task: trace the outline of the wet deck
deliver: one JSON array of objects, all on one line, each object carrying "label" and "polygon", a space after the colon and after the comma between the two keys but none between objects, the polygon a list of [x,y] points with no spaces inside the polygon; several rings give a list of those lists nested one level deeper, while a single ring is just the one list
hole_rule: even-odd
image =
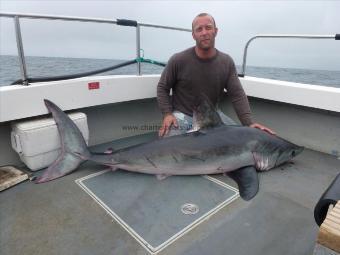
[{"label": "wet deck", "polygon": [[[335,157],[306,149],[296,160],[294,164],[288,164],[265,173],[260,173],[260,190],[258,194],[253,200],[246,202],[239,198],[221,209],[216,213],[162,250],[157,254],[210,254],[214,255],[227,254],[307,254],[311,254],[315,244],[318,228],[314,221],[313,214],[314,206],[323,192],[340,170],[340,161]],[[65,177],[46,184],[36,185],[28,181],[0,193],[0,246],[2,255],[31,254],[83,254],[150,254],[147,250],[138,242],[82,189],[74,181],[80,178],[95,173],[106,168],[90,163],[86,163],[76,172]],[[113,143],[114,148],[124,147],[153,138],[152,134],[131,139],[118,140]],[[227,177],[217,175],[217,178],[230,185],[235,186],[234,182]],[[99,150],[111,146],[106,144],[95,148]],[[134,210],[133,201],[130,208]],[[161,191],[154,188],[155,193]]]}]

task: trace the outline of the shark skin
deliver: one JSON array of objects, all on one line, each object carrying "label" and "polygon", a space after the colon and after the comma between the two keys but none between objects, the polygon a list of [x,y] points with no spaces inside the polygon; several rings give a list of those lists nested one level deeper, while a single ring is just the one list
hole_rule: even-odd
[{"label": "shark skin", "polygon": [[[57,124],[62,146],[61,153],[55,162],[45,170],[44,174],[36,179],[36,183],[47,182],[71,173],[83,162],[88,160],[111,167],[111,168],[156,175],[161,179],[173,175],[199,175],[227,173],[238,185],[241,197],[245,200],[249,200],[257,194],[259,186],[257,171],[265,171],[289,161],[304,149],[279,137],[254,128],[239,126],[228,126],[224,125],[213,107],[208,102],[194,109],[194,125],[199,130],[180,135],[163,138],[108,153],[92,154],[88,149],[79,129],[59,107],[50,101],[45,99],[45,105],[51,113]],[[205,117],[205,112],[209,113]]]}]

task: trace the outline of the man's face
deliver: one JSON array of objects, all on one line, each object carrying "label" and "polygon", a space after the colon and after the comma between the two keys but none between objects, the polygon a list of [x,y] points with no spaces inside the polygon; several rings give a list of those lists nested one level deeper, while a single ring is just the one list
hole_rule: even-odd
[{"label": "man's face", "polygon": [[212,48],[214,48],[215,42],[215,38],[217,34],[217,28],[215,27],[213,19],[209,16],[204,16],[202,17],[196,17],[194,21],[193,22],[193,26],[192,35],[194,39],[196,42],[196,46],[201,49],[204,50],[208,50]]}]

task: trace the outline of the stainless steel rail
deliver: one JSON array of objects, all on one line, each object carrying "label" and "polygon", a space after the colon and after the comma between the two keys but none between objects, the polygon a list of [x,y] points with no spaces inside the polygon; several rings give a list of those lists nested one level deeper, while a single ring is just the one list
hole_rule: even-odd
[{"label": "stainless steel rail", "polygon": [[[86,17],[64,16],[45,15],[35,14],[30,14],[10,13],[6,13],[0,12],[0,17],[6,17],[13,18],[17,16],[19,18],[41,19],[57,20],[74,21],[87,22],[102,23],[117,24],[117,19],[115,20],[110,19],[90,18]],[[144,23],[138,23],[140,26],[158,28],[159,28],[182,31],[191,32],[191,29],[187,29],[178,27],[166,26],[154,24]]]},{"label": "stainless steel rail", "polygon": [[[26,68],[24,52],[23,44],[20,27],[20,19],[26,18],[27,19],[43,19],[52,20],[75,21],[82,22],[103,23],[119,25],[135,27],[136,31],[136,58],[139,59],[141,50],[140,45],[140,27],[148,27],[157,28],[180,31],[191,32],[191,29],[186,29],[177,27],[165,26],[155,24],[141,23],[132,20],[106,19],[92,18],[84,17],[62,16],[46,15],[32,14],[10,13],[0,13],[0,17],[14,18],[15,24],[16,38],[18,50],[18,54],[20,61],[20,65],[21,75],[24,85],[28,85],[27,79],[28,79]],[[141,63],[137,61],[137,71],[138,75],[141,75]]]},{"label": "stainless steel rail", "polygon": [[[140,25],[137,25],[136,28],[136,58],[138,58],[139,59],[141,55],[140,54],[140,48],[141,50],[140,45]],[[141,75],[141,64],[138,60],[137,65],[137,69],[138,75]]]},{"label": "stainless steel rail", "polygon": [[246,44],[244,50],[243,58],[242,69],[241,74],[238,76],[244,77],[245,75],[246,63],[248,47],[251,42],[256,39],[261,38],[286,38],[305,39],[334,39],[339,40],[339,36],[338,34],[334,35],[304,35],[296,34],[298,35],[292,34],[275,34],[277,35],[269,34],[263,34],[261,35],[257,35],[249,39]]},{"label": "stainless steel rail", "polygon": [[15,24],[16,38],[18,53],[19,58],[20,62],[21,77],[24,85],[28,85],[27,78],[27,74],[25,61],[24,52],[21,34],[20,22],[18,17],[16,15],[14,19]]}]

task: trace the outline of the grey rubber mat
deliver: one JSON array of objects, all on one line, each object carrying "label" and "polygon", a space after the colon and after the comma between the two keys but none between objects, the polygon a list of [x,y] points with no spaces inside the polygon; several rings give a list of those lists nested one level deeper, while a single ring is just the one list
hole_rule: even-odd
[{"label": "grey rubber mat", "polygon": [[142,245],[151,253],[157,253],[203,221],[209,216],[239,197],[238,190],[216,179],[206,176],[171,176],[164,180],[160,181],[153,175],[140,174],[117,170],[116,172],[108,171],[104,171],[81,178],[75,181],[94,199],[126,230]]}]

